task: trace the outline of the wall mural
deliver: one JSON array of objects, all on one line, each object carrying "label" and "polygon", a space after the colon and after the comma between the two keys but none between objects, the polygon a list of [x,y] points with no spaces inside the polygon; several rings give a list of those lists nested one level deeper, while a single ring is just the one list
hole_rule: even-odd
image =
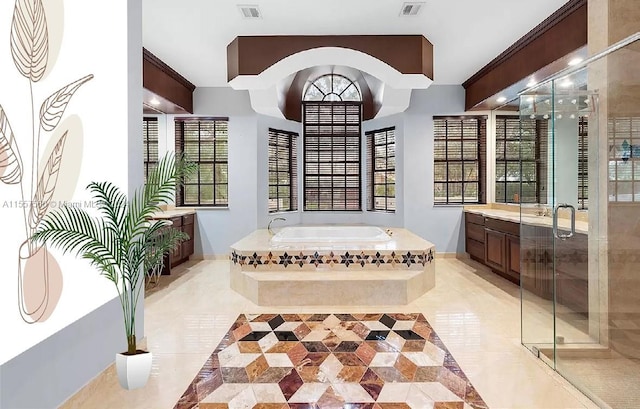
[{"label": "wall mural", "polygon": [[[80,156],[77,148],[66,146],[71,132],[81,132],[80,120],[60,122],[73,94],[84,84],[93,78],[92,74],[84,76],[60,88],[39,104],[34,99],[34,87],[45,87],[45,78],[55,64],[56,55],[50,54],[50,39],[58,49],[61,42],[62,30],[52,32],[55,38],[51,38],[42,0],[16,0],[10,32],[11,57],[20,75],[26,79],[24,90],[31,103],[31,112],[18,112],[19,116],[13,117],[12,121],[29,120],[31,135],[17,135],[13,132],[5,107],[9,107],[12,101],[0,100],[0,197],[21,197],[15,205],[22,208],[24,220],[24,240],[16,251],[17,259],[19,314],[25,322],[31,324],[44,321],[51,316],[60,298],[62,290],[62,273],[55,257],[50,253],[45,245],[34,245],[29,239],[50,207],[57,206],[53,196],[58,191],[62,191],[66,197],[55,196],[64,200],[71,200],[78,179],[58,180],[62,162],[75,162],[74,167],[79,169]],[[51,21],[53,27],[61,27],[63,23],[59,14],[60,21]],[[71,157],[64,157],[65,150],[76,154]],[[46,145],[53,148],[41,148]]]}]

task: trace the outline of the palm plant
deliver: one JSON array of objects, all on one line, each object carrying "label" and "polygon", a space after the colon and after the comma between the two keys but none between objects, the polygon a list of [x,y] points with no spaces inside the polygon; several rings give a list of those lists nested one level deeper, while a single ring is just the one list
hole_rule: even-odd
[{"label": "palm plant", "polygon": [[116,286],[122,307],[128,346],[126,356],[141,353],[136,347],[135,314],[143,282],[141,275],[162,263],[162,256],[188,237],[185,233],[170,227],[171,222],[167,220],[150,220],[154,213],[161,210],[159,206],[172,200],[177,183],[181,183],[185,177],[193,173],[197,166],[169,153],[160,160],[157,166],[148,177],[145,186],[136,190],[131,200],[111,182],[92,182],[87,187],[92,193],[101,216],[95,218],[82,208],[72,207],[61,207],[47,214],[42,221],[39,228],[30,238],[37,242],[47,242],[67,253],[72,252],[86,259]]}]

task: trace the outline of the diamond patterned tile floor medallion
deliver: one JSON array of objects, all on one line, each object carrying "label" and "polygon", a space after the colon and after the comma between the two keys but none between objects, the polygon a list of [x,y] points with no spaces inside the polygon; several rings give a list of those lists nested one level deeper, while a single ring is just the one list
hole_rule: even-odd
[{"label": "diamond patterned tile floor medallion", "polygon": [[422,314],[393,313],[369,314],[278,314],[240,315],[223,339],[179,400],[173,409],[233,409],[237,408],[268,409],[479,409],[488,407]]}]

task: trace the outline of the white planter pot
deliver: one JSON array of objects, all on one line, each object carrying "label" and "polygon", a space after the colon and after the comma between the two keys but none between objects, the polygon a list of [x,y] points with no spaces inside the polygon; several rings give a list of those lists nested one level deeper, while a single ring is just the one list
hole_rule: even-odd
[{"label": "white planter pot", "polygon": [[116,366],[119,382],[122,387],[129,390],[143,387],[146,384],[150,374],[152,362],[152,353],[149,352],[133,355],[116,354]]}]

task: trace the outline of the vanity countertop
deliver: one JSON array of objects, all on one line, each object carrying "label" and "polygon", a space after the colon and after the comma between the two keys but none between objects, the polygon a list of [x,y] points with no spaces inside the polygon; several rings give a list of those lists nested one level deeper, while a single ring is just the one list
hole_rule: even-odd
[{"label": "vanity countertop", "polygon": [[165,210],[158,212],[154,213],[151,218],[154,219],[169,219],[175,217],[187,215],[194,214],[196,213],[194,209],[175,209]]},{"label": "vanity countertop", "polygon": [[[529,214],[522,215],[522,219],[519,211],[512,211],[479,206],[469,206],[464,209],[465,212],[477,214],[496,219],[518,223],[522,223],[528,225],[544,227],[553,227],[553,218],[550,216],[540,216]],[[575,225],[576,233],[588,234],[588,223],[584,221],[576,220]],[[567,231],[570,229],[570,220],[566,218],[558,218],[558,226],[560,230]]]}]

